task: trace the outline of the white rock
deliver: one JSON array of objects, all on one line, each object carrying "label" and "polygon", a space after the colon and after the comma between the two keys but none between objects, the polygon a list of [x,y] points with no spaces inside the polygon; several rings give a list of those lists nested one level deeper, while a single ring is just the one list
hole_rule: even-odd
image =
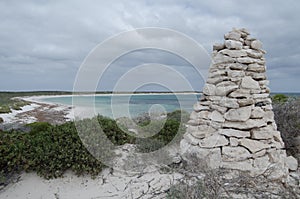
[{"label": "white rock", "polygon": [[269,160],[269,157],[267,156],[263,156],[261,157],[255,158],[253,163],[254,169],[253,173],[254,172],[257,176],[258,175],[265,173],[268,168],[270,168],[270,164],[271,164]]},{"label": "white rock", "polygon": [[274,132],[274,130],[270,128],[269,129],[270,125],[268,125],[268,126],[256,129],[251,130],[251,138],[256,139],[269,139],[273,138]]},{"label": "white rock", "polygon": [[242,146],[243,146],[249,150],[253,153],[255,153],[264,149],[270,148],[271,147],[267,144],[263,143],[259,141],[249,139],[245,138],[243,139],[241,139],[239,144]]},{"label": "white rock", "polygon": [[239,142],[239,139],[238,139],[234,137],[230,137],[229,139],[230,143],[230,146],[234,147],[238,146]]},{"label": "white rock", "polygon": [[198,145],[199,144],[199,140],[197,139],[189,133],[185,133],[183,137],[186,141],[192,145]]},{"label": "white rock", "polygon": [[199,102],[198,102],[196,103],[195,103],[193,107],[194,111],[198,112],[204,110],[209,110],[209,106],[205,106],[203,105]]},{"label": "white rock", "polygon": [[244,77],[245,76],[245,72],[244,71],[230,70],[227,72],[229,77]]},{"label": "white rock", "polygon": [[245,51],[249,57],[254,58],[262,58],[263,57],[263,53],[259,51],[251,49],[248,49]]},{"label": "white rock", "polygon": [[225,161],[242,161],[247,159],[251,157],[252,156],[248,150],[243,147],[233,147],[225,146],[223,147],[222,148],[222,160]]},{"label": "white rock", "polygon": [[256,119],[264,118],[262,117],[265,115],[265,111],[260,107],[255,107],[252,109],[251,118]]},{"label": "white rock", "polygon": [[296,171],[298,167],[298,163],[297,158],[296,160],[293,156],[289,156],[285,158],[285,164],[287,165],[288,169],[292,171]]},{"label": "white rock", "polygon": [[254,160],[248,159],[244,161],[232,162],[223,162],[221,163],[221,167],[227,169],[231,169],[243,171],[249,171],[253,170],[253,161]]},{"label": "white rock", "polygon": [[256,99],[261,99],[268,98],[269,97],[269,93],[264,93],[260,94],[253,94],[253,98]]},{"label": "white rock", "polygon": [[216,90],[216,86],[212,84],[205,84],[204,88],[203,89],[203,94],[208,95],[215,95]]},{"label": "white rock", "polygon": [[231,109],[227,111],[224,115],[224,118],[229,121],[235,121],[239,122],[240,121],[244,122],[248,120],[250,118],[251,114],[251,106],[248,106],[244,107],[236,109]]},{"label": "white rock", "polygon": [[230,40],[226,40],[225,43],[226,48],[230,49],[234,49],[241,50],[243,46],[243,44],[239,41]]},{"label": "white rock", "polygon": [[238,108],[239,106],[238,101],[237,103],[237,99],[229,98],[225,97],[221,99],[219,103],[219,106],[230,108]]},{"label": "white rock", "polygon": [[206,125],[201,125],[196,127],[198,128],[195,130],[193,129],[189,131],[188,130],[190,127],[189,125],[186,132],[190,132],[195,138],[197,138],[201,139],[209,136],[216,132],[216,131],[213,127]]},{"label": "white rock", "polygon": [[250,32],[245,28],[240,28],[242,29],[238,29],[243,33],[244,33],[244,35],[246,38],[248,34],[249,36]]},{"label": "white rock", "polygon": [[228,56],[218,53],[218,54],[212,57],[212,63],[215,64],[229,63],[233,63],[237,60],[234,58],[232,58]]},{"label": "white rock", "polygon": [[274,112],[272,111],[265,111],[265,113],[263,117],[263,118],[265,121],[266,122],[273,122],[274,120]]},{"label": "white rock", "polygon": [[192,126],[205,125],[210,123],[211,122],[205,119],[190,119],[187,124]]},{"label": "white rock", "polygon": [[219,106],[215,104],[211,104],[210,107],[210,108],[219,112],[223,114],[227,111],[227,108],[225,107]]},{"label": "white rock", "polygon": [[260,151],[253,154],[252,156],[253,158],[257,158],[265,155],[267,151],[268,150],[264,149]]},{"label": "white rock", "polygon": [[257,89],[259,90],[260,88],[259,83],[252,78],[253,77],[247,76],[243,78],[241,83],[241,87],[247,89]]},{"label": "white rock", "polygon": [[213,45],[213,50],[221,50],[225,48],[225,47],[224,43],[217,43]]},{"label": "white rock", "polygon": [[244,130],[266,126],[266,122],[264,120],[260,119],[250,119],[245,122],[237,122],[229,121],[225,121],[223,125],[224,128],[233,128],[237,129]]},{"label": "white rock", "polygon": [[237,89],[238,87],[238,85],[231,85],[227,86],[222,86],[216,87],[216,95],[221,96],[225,96],[231,92]]},{"label": "white rock", "polygon": [[248,66],[244,64],[236,63],[230,63],[232,64],[228,64],[228,67],[233,70],[246,70]]},{"label": "white rock", "polygon": [[264,65],[260,65],[260,64],[255,63],[253,64],[249,64],[247,69],[248,71],[259,72],[265,72],[266,71],[266,67]]},{"label": "white rock", "polygon": [[230,31],[230,32],[224,35],[224,38],[227,40],[234,40],[239,41],[241,37],[241,33],[240,33],[236,31]]},{"label": "white rock", "polygon": [[215,134],[212,135],[201,140],[200,141],[199,143],[200,147],[207,148],[213,148],[221,146],[224,146],[229,144],[228,140],[225,138],[226,137],[221,135]]},{"label": "white rock", "polygon": [[239,57],[241,58],[237,58],[237,61],[242,64],[249,64],[256,63],[260,63],[258,59],[256,59],[248,57]]},{"label": "white rock", "polygon": [[260,50],[262,47],[262,42],[259,41],[259,40],[255,40],[251,42],[251,48],[256,50]]},{"label": "white rock", "polygon": [[213,78],[218,77],[218,78],[226,75],[226,71],[224,70],[217,69],[213,69],[209,71],[209,75],[208,76],[209,78]]},{"label": "white rock", "polygon": [[219,112],[215,110],[216,111],[213,111],[210,117],[211,120],[213,121],[220,122],[224,122],[225,120],[222,114]]},{"label": "white rock", "polygon": [[206,82],[209,84],[217,84],[223,81],[228,81],[229,79],[229,77],[223,76],[219,77],[211,78],[208,78]]},{"label": "white rock", "polygon": [[248,106],[249,105],[253,105],[254,104],[254,100],[250,98],[245,98],[247,99],[238,99],[237,101],[240,107]]},{"label": "white rock", "polygon": [[250,90],[242,89],[238,89],[234,91],[229,94],[230,97],[235,98],[249,98],[250,96]]},{"label": "white rock", "polygon": [[224,135],[228,137],[234,137],[241,138],[250,137],[250,132],[248,131],[244,131],[232,129],[219,129],[218,132],[219,134]]},{"label": "white rock", "polygon": [[234,50],[224,49],[219,52],[225,55],[229,55],[227,56],[234,58],[243,57],[247,56],[247,52],[246,52],[243,50]]}]

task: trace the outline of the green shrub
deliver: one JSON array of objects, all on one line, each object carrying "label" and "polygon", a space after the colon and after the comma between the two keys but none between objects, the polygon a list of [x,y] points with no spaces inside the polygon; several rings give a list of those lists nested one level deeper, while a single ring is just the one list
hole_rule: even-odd
[{"label": "green shrub", "polygon": [[17,132],[13,131],[9,132],[0,132],[0,152],[1,156],[0,161],[0,173],[4,174],[9,173],[19,172],[23,170],[28,171],[33,171],[46,178],[52,178],[62,176],[65,171],[69,169],[79,175],[87,173],[87,174],[96,175],[101,171],[104,165],[93,157],[84,146],[78,136],[74,123],[69,122],[59,126],[50,126],[40,132],[28,133]]},{"label": "green shrub", "polygon": [[281,135],[285,144],[285,147],[288,155],[292,155],[298,159],[299,162],[300,160],[300,148],[299,144],[300,138],[300,98],[296,99],[290,98],[287,102],[283,103],[279,102],[275,103],[273,103],[273,109],[275,117],[274,118],[276,122],[278,130],[281,132]]},{"label": "green shrub", "polygon": [[30,127],[31,130],[30,131],[31,134],[33,134],[47,131],[52,127],[51,124],[50,124],[46,122],[35,122],[33,123],[27,124],[26,126]]},{"label": "green shrub", "polygon": [[287,102],[288,98],[289,97],[283,94],[277,94],[272,97],[272,101],[275,103],[283,103]]},{"label": "green shrub", "polygon": [[0,117],[0,123],[3,123],[4,122],[3,118]]},{"label": "green shrub", "polygon": [[170,119],[175,120],[179,122],[180,122],[180,121],[184,123],[188,122],[188,121],[190,117],[190,113],[186,112],[188,111],[181,110],[177,110],[172,112],[171,112],[167,114],[167,118]]},{"label": "green shrub", "polygon": [[5,113],[10,113],[11,111],[9,107],[10,106],[4,105],[2,106],[0,106],[0,114]]},{"label": "green shrub", "polygon": [[171,119],[167,119],[164,123],[164,121],[153,121],[149,124],[146,126],[139,128],[139,132],[143,131],[143,135],[151,135],[150,137],[144,138],[138,138],[136,142],[137,146],[138,149],[142,152],[149,152],[157,150],[163,146],[164,146],[171,142],[178,142],[180,141],[185,130],[185,127],[179,122],[175,120]]}]

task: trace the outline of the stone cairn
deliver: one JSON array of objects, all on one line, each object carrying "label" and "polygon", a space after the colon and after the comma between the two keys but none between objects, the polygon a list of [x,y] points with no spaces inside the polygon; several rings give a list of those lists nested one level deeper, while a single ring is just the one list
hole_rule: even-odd
[{"label": "stone cairn", "polygon": [[270,90],[268,87],[268,81],[265,74],[266,70],[264,54],[266,53],[262,48],[262,43],[258,40],[250,37],[249,32],[245,29],[235,29],[224,35],[225,41],[223,44],[217,44],[213,45],[212,64],[209,70],[209,75],[203,90],[203,94],[200,99],[194,106],[194,110],[191,114],[186,133],[180,144],[183,158],[189,161],[192,154],[205,163],[211,169],[222,168],[249,172],[252,176],[261,175],[274,179],[282,179],[288,175],[289,170],[297,170],[297,160],[291,156],[287,158],[283,142],[274,120],[274,114],[272,110],[272,102],[270,98]]}]

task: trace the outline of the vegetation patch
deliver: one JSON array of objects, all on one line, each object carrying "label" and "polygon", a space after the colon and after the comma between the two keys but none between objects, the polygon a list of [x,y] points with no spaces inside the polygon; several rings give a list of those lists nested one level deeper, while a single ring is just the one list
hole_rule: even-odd
[{"label": "vegetation patch", "polygon": [[[99,150],[99,147],[104,146],[103,139],[91,124],[96,121],[100,124],[105,135],[114,145],[122,145],[127,143],[136,144],[141,151],[146,152],[155,150],[172,141],[178,132],[184,133],[184,129],[176,119],[167,119],[162,129],[155,135],[151,137],[143,139],[137,139],[119,128],[116,121],[106,117],[98,116],[97,117],[76,122],[76,127],[74,122],[68,122],[61,125],[54,126],[45,122],[36,122],[25,126],[31,127],[29,133],[12,130],[8,132],[0,131],[0,176],[5,179],[5,177],[11,176],[16,173],[23,171],[32,171],[47,179],[59,177],[63,175],[65,171],[70,170],[78,175],[87,174],[94,176],[98,174],[106,166],[91,155],[89,151],[95,147]],[[76,128],[83,128],[87,132],[86,136],[79,136]],[[89,145],[89,150],[82,143],[97,143]],[[152,129],[151,125],[144,129]],[[111,156],[111,154],[106,155]]]}]

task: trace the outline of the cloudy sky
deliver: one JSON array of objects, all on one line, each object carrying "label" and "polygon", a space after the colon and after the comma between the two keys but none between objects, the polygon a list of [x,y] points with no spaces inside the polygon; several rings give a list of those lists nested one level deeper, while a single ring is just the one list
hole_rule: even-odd
[{"label": "cloudy sky", "polygon": [[[209,54],[212,50],[212,44],[223,41],[223,35],[234,27],[245,27],[250,31],[252,36],[261,40],[267,53],[266,57],[268,70],[267,75],[271,82],[270,87],[273,92],[284,91],[300,93],[300,0],[270,0],[262,1],[228,0],[224,1],[216,0],[193,1],[173,0],[150,1],[145,0],[115,1],[82,1],[66,0],[62,1],[30,0],[19,1],[15,0],[2,0],[0,6],[0,90],[72,90],[77,73],[86,56],[100,43],[115,35],[125,31],[130,31],[137,28],[156,27],[172,29],[187,35],[204,47]],[[198,75],[190,64],[181,58],[169,52],[151,49],[144,49],[127,54],[114,61],[99,82],[98,90],[111,90],[122,75],[137,66],[149,63],[157,63],[169,66],[186,77],[196,90],[201,90],[203,85],[203,78]],[[155,74],[155,65],[150,75],[158,75],[168,80],[170,84],[177,85],[176,77],[166,73]],[[163,44],[166,40],[157,34],[155,40]],[[119,46],[131,44],[135,39],[123,41]],[[178,90],[184,89],[178,85]]]}]

